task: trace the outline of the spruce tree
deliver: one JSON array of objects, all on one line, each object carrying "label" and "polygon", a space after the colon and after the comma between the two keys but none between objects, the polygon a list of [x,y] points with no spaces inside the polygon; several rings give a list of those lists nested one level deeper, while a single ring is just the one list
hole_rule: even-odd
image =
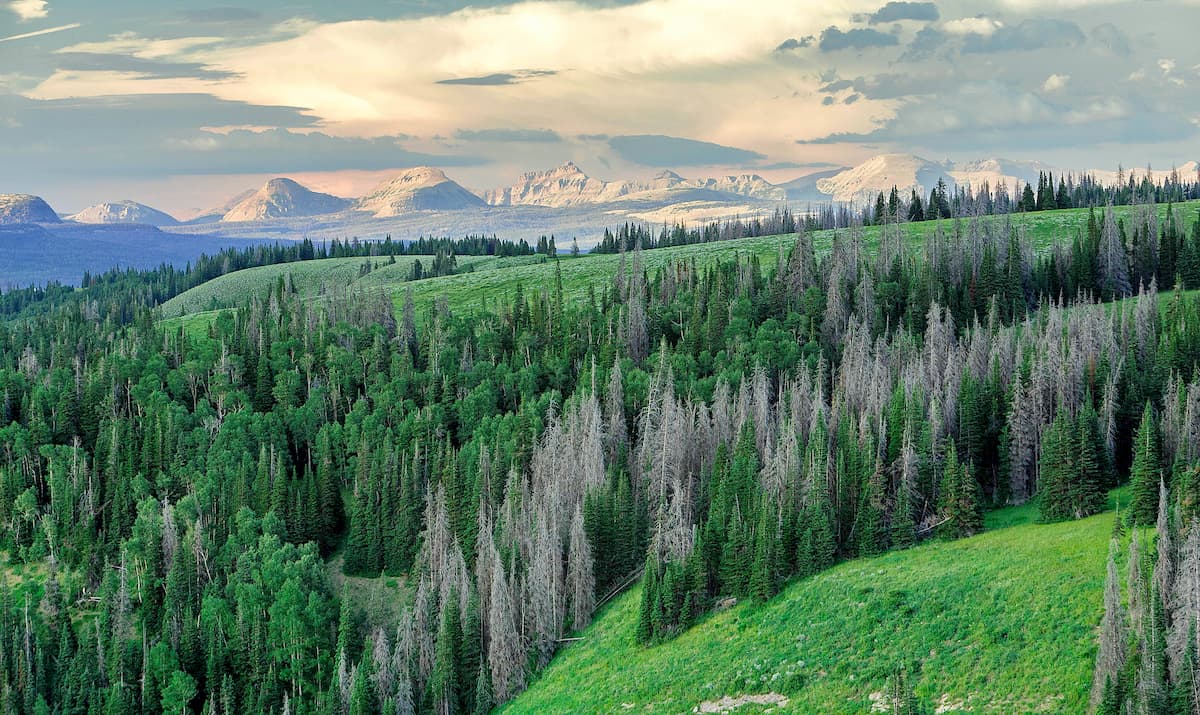
[{"label": "spruce tree", "polygon": [[1060,408],[1054,420],[1043,434],[1041,442],[1040,471],[1038,490],[1039,519],[1047,522],[1068,519],[1077,515],[1077,507],[1074,502],[1075,492],[1074,485],[1079,477],[1072,423],[1064,410]]},{"label": "spruce tree", "polygon": [[768,600],[775,592],[777,575],[775,549],[777,543],[775,509],[767,500],[763,500],[760,510],[755,536],[754,557],[749,587],[751,597],[760,602]]},{"label": "spruce tree", "polygon": [[1130,509],[1130,518],[1133,525],[1150,526],[1156,522],[1159,484],[1161,478],[1159,466],[1158,443],[1155,419],[1151,405],[1146,403],[1133,445],[1133,461],[1130,474],[1132,498]]}]

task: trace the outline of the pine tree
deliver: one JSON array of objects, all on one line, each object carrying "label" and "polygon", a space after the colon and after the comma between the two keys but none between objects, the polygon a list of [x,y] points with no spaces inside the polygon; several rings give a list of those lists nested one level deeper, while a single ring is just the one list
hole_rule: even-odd
[{"label": "pine tree", "polygon": [[1075,490],[1074,486],[1079,478],[1077,455],[1071,421],[1064,410],[1060,408],[1054,420],[1044,433],[1041,442],[1040,468],[1038,502],[1040,519],[1048,522],[1072,518],[1078,516],[1078,507],[1074,500]]},{"label": "pine tree", "polygon": [[639,609],[636,636],[637,643],[647,644],[654,640],[655,635],[652,615],[654,604],[658,597],[657,592],[658,567],[657,562],[652,556],[648,555],[645,563],[643,585]]},{"label": "pine tree", "polygon": [[977,481],[964,464],[959,463],[955,446],[952,440],[946,448],[946,460],[939,492],[942,521],[939,532],[951,538],[960,538],[973,535],[982,530],[983,523],[981,491]]},{"label": "pine tree", "polygon": [[443,606],[438,627],[434,665],[429,685],[432,702],[437,715],[452,715],[457,712],[460,699],[459,688],[461,627],[457,594],[452,589]]},{"label": "pine tree", "polygon": [[875,468],[868,474],[863,487],[861,504],[858,511],[855,523],[857,534],[857,552],[859,556],[875,556],[887,550],[887,526],[885,522],[885,474],[881,463],[876,462]]},{"label": "pine tree", "polygon": [[1147,402],[1135,436],[1133,462],[1130,473],[1132,497],[1130,508],[1130,517],[1133,525],[1147,526],[1154,524],[1157,517],[1158,489],[1161,476],[1159,467],[1158,442],[1156,423],[1151,405]]},{"label": "pine tree", "polygon": [[775,594],[777,577],[776,552],[777,537],[775,509],[767,500],[762,500],[755,536],[754,557],[749,587],[750,595],[759,602],[765,601]]}]

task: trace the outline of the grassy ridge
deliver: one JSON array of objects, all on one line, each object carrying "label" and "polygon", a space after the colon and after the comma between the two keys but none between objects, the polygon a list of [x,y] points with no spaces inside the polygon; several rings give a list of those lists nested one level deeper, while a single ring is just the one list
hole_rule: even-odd
[{"label": "grassy ridge", "polygon": [[[510,301],[518,286],[528,291],[552,290],[556,279],[555,265],[541,256],[496,259],[492,257],[459,257],[460,266],[470,265],[472,270],[455,275],[410,282],[406,280],[412,262],[421,257],[397,257],[397,263],[389,266],[385,257],[329,259],[254,268],[232,273],[186,291],[163,305],[163,315],[193,329],[204,329],[220,309],[239,306],[269,290],[283,275],[290,274],[299,292],[314,296],[330,286],[389,291],[398,307],[410,288],[418,306],[426,306],[443,294],[455,310],[484,310],[499,300]],[[700,266],[753,254],[767,265],[773,265],[782,248],[785,253],[795,240],[791,235],[752,238],[643,251],[643,264],[652,271],[676,260],[693,260]],[[585,254],[577,257],[559,256],[564,295],[569,301],[585,298],[591,288],[598,293],[613,279],[619,264],[619,256]],[[1068,241],[1087,226],[1088,212],[1085,208],[1012,215],[1013,225],[1028,236],[1035,246],[1046,247],[1057,241]],[[910,242],[918,245],[939,230],[954,232],[954,220],[902,224]],[[818,252],[831,244],[835,231],[821,231],[812,235]],[[878,242],[880,227],[863,228],[864,239],[870,247]],[[1179,205],[1189,219],[1200,209],[1200,201]],[[362,277],[358,272],[367,259],[380,266]],[[1117,217],[1127,217],[1133,207],[1115,207]],[[1159,206],[1160,216],[1165,218],[1167,206]],[[1003,221],[1006,217],[993,217],[987,220]]]},{"label": "grassy ridge", "polygon": [[[1105,559],[1114,516],[1111,512],[1079,521],[1049,525],[1033,524],[1036,510],[1030,505],[990,513],[988,533],[960,541],[933,543],[871,559],[851,561],[792,586],[765,604],[743,603],[713,616],[671,642],[643,649],[634,643],[640,588],[629,591],[602,612],[580,641],[567,647],[529,690],[501,711],[507,714],[553,712],[592,713],[635,712],[682,713],[725,696],[778,693],[789,699],[776,713],[867,714],[894,667],[917,663],[920,669],[914,678],[918,695],[948,712],[1085,713],[1095,650],[1094,627],[1101,615]],[[763,712],[762,706],[747,705],[736,712]]]}]

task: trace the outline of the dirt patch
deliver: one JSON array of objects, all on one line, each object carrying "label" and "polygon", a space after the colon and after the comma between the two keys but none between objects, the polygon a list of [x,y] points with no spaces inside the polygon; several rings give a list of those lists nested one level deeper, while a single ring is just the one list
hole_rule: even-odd
[{"label": "dirt patch", "polygon": [[760,705],[781,707],[787,705],[788,697],[775,693],[769,693],[758,695],[747,695],[736,697],[724,696],[720,700],[703,702],[693,709],[693,713],[708,713],[712,714],[729,713],[744,706],[753,704]]},{"label": "dirt patch", "polygon": [[938,715],[953,711],[962,711],[966,709],[966,702],[961,699],[954,700],[949,693],[945,693],[939,698],[934,712]]}]

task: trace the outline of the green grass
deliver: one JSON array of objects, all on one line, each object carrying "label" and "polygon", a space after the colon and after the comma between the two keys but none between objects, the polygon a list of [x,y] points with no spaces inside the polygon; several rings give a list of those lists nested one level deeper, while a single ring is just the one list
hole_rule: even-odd
[{"label": "green grass", "polygon": [[[556,279],[554,263],[540,256],[505,258],[463,256],[459,260],[460,266],[470,265],[472,270],[455,275],[412,282],[405,281],[414,257],[398,257],[395,265],[386,265],[386,257],[369,259],[379,267],[364,276],[358,275],[365,258],[328,259],[248,269],[232,273],[191,289],[165,303],[162,310],[168,326],[183,325],[190,331],[203,331],[221,309],[244,305],[253,297],[264,295],[282,275],[289,274],[300,293],[313,298],[330,287],[387,291],[398,307],[410,288],[419,309],[444,295],[454,311],[485,312],[501,301],[510,301],[519,285],[527,292],[552,290]],[[794,235],[751,238],[646,251],[642,253],[644,266],[652,271],[675,261],[694,261],[700,267],[745,256],[758,256],[767,267],[773,265],[782,247],[785,253],[794,243]],[[598,294],[614,280],[620,256],[586,254],[576,257],[561,255],[560,267],[565,299],[582,300],[592,288]],[[1038,248],[1071,239],[1087,225],[1088,210],[1076,209],[1013,215],[1012,221]],[[921,244],[939,228],[948,233],[955,231],[955,220],[902,224],[911,244]],[[818,252],[829,247],[835,231],[818,231],[812,236]],[[868,227],[862,230],[867,246],[877,245],[880,227]],[[1200,201],[1181,205],[1187,216],[1194,216]],[[1115,207],[1118,217],[1128,216],[1132,207]],[[986,220],[1003,221],[1005,217],[994,217]],[[1165,216],[1166,206],[1161,206],[1159,214]]]},{"label": "green grass", "polygon": [[[634,644],[640,587],[625,594],[599,614],[598,620],[560,654],[529,690],[502,710],[506,714],[555,712],[588,713],[640,712],[682,713],[725,696],[778,693],[789,698],[777,713],[857,714],[871,712],[872,694],[881,692],[893,667],[917,664],[916,691],[926,702],[948,706],[943,712],[1085,713],[1095,649],[1094,628],[1101,618],[1104,565],[1114,517],[1113,511],[1083,520],[1049,525],[1035,524],[1036,507],[1027,505],[989,513],[987,533],[969,539],[932,543],[875,558],[847,562],[813,578],[795,583],[766,604],[743,603],[715,614],[672,641],[646,648]],[[764,712],[763,706],[747,705],[736,713]]]},{"label": "green grass", "polygon": [[[188,290],[164,303],[162,307],[164,316],[175,317],[205,311],[239,306],[273,288],[281,277],[289,276],[297,291],[303,295],[314,296],[325,290],[340,288],[370,289],[382,285],[392,285],[405,281],[413,263],[419,259],[427,266],[432,262],[432,256],[397,256],[395,264],[389,264],[387,257],[365,257],[321,259],[249,268],[224,275]],[[463,256],[458,260],[461,265],[497,260],[484,257]],[[361,271],[365,263],[371,263],[372,271],[362,276]]]}]

